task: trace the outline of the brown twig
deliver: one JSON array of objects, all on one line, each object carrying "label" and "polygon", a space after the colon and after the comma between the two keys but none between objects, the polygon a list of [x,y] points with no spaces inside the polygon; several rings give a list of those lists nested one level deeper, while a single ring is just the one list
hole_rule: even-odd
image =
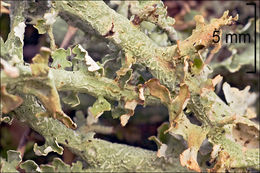
[{"label": "brown twig", "polygon": [[17,152],[18,150],[21,154],[22,159],[25,151],[26,145],[28,141],[28,135],[29,135],[31,131],[32,130],[28,127],[27,126],[20,140],[17,150]]},{"label": "brown twig", "polygon": [[210,54],[206,60],[205,59],[205,64],[209,64],[213,59],[215,54],[214,53],[210,53]]},{"label": "brown twig", "polygon": [[64,38],[64,39],[61,44],[60,48],[62,48],[66,49],[68,46],[71,40],[75,34],[78,29],[79,28],[76,28],[72,26],[69,25],[68,30]]}]

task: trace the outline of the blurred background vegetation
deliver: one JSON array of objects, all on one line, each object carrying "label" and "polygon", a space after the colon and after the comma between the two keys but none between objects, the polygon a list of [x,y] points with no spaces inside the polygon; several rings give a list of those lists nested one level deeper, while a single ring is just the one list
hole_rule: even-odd
[{"label": "blurred background vegetation", "polygon": [[[141,22],[141,29],[145,33],[160,46],[168,46],[176,43],[176,40],[182,40],[188,37],[191,33],[195,26],[193,17],[198,14],[203,15],[208,22],[212,18],[222,16],[224,11],[229,10],[233,16],[239,13],[239,21],[234,25],[225,29],[226,34],[231,32],[250,33],[251,37],[251,43],[235,44],[230,44],[223,41],[223,45],[221,49],[217,54],[212,55],[206,51],[203,55],[204,60],[211,65],[213,69],[212,77],[218,74],[222,75],[224,79],[216,88],[216,93],[225,101],[222,89],[222,83],[227,82],[233,87],[244,89],[247,85],[251,86],[250,92],[255,94],[248,100],[252,102],[252,108],[256,111],[258,116],[255,120],[259,122],[259,83],[259,43],[257,50],[258,54],[257,69],[257,73],[245,73],[253,70],[253,57],[254,23],[253,19],[254,15],[254,11],[252,6],[247,6],[246,3],[251,1],[164,1],[168,11],[168,15],[175,19],[175,23],[174,27],[177,32],[177,39],[169,39],[166,33],[154,24],[147,22]],[[168,121],[168,116],[167,109],[161,105],[146,107],[138,106],[133,117],[129,121],[125,127],[121,127],[119,120],[112,117],[110,112],[106,112],[100,118],[96,126],[85,130],[88,131],[94,130],[97,133],[95,137],[114,142],[127,144],[132,146],[136,146],[152,150],[157,150],[156,143],[147,139],[153,135],[157,136],[157,128],[164,122]],[[86,35],[81,31],[70,26],[59,17],[53,26],[53,30],[57,47],[61,47],[66,48],[73,45],[80,44],[88,51],[90,56],[95,60],[100,62],[105,65],[106,73],[107,77],[115,78],[115,71],[121,67],[120,58],[124,54],[105,39],[90,34]],[[0,145],[1,157],[6,158],[6,151],[12,149],[16,150],[21,145],[21,141],[26,141],[27,143],[24,149],[24,160],[30,159],[39,164],[45,164],[51,162],[53,157],[61,157],[65,162],[70,164],[76,157],[66,148],[62,156],[51,152],[47,157],[36,157],[32,149],[35,142],[39,145],[44,144],[44,138],[24,124],[15,120],[11,125],[2,123],[0,129]],[[37,29],[33,27],[28,19],[25,31],[24,42],[24,60],[29,63],[42,46],[49,47],[49,38],[44,34],[39,34]],[[73,108],[63,103],[63,109],[66,114],[73,118],[75,122],[80,122],[82,115],[87,115],[87,108],[94,103],[95,98],[85,94],[78,95],[82,103],[78,106]],[[0,27],[0,35],[5,41],[10,30],[10,21],[8,9],[1,6]],[[146,68],[134,65],[133,78],[129,83],[135,85],[139,83],[143,83],[152,77]],[[129,11],[127,2],[113,1],[115,2],[106,1],[109,6],[126,17],[131,18],[131,11]],[[188,116],[193,123],[198,123],[192,114]],[[59,97],[65,97],[70,93],[62,92]],[[259,9],[259,0],[256,7]],[[259,28],[257,35],[259,38]]]}]

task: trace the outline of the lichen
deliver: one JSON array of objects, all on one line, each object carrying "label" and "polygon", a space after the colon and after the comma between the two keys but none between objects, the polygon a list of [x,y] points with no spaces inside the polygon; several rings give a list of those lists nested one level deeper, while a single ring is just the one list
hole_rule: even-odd
[{"label": "lichen", "polygon": [[[215,53],[221,48],[221,43],[214,43],[212,33],[226,25],[230,25],[239,18],[228,15],[228,11],[224,12],[223,16],[206,23],[202,16],[194,16],[196,27],[188,38],[184,40],[176,40],[175,31],[173,27],[174,19],[168,17],[162,2],[130,2],[130,11],[134,16],[131,21],[113,10],[102,1],[55,1],[49,6],[50,10],[38,20],[35,26],[40,33],[48,32],[50,39],[50,48],[41,48],[40,53],[35,56],[30,65],[23,63],[23,53],[24,13],[25,7],[29,3],[14,5],[11,31],[7,40],[1,49],[1,63],[4,69],[1,74],[1,107],[4,114],[8,113],[17,119],[26,123],[45,138],[45,144],[41,146],[33,145],[36,155],[46,155],[52,151],[62,155],[63,149],[60,144],[67,147],[75,154],[81,157],[88,165],[87,171],[134,171],[138,172],[151,171],[187,171],[187,168],[194,171],[205,171],[204,167],[200,166],[198,156],[199,149],[205,141],[212,144],[211,162],[216,161],[215,165],[208,171],[228,171],[234,168],[239,169],[250,168],[259,169],[259,134],[259,126],[251,120],[249,105],[246,101],[249,95],[249,87],[241,91],[224,84],[223,89],[228,105],[218,97],[214,91],[217,84],[223,79],[220,75],[212,79],[208,78],[210,71],[209,65],[205,64],[201,53],[206,49],[214,47],[211,53]],[[163,124],[158,130],[158,135],[150,138],[155,141],[159,150],[155,152],[139,148],[109,142],[94,138],[92,132],[83,132],[84,126],[91,125],[106,111],[111,111],[113,118],[119,118],[122,126],[126,125],[132,116],[137,105],[152,105],[156,103],[162,103],[168,108],[169,116],[169,123]],[[104,67],[99,62],[95,62],[81,44],[67,49],[57,49],[51,28],[57,14],[71,25],[78,27],[86,33],[94,30],[96,34],[109,41],[120,49],[123,55],[121,59],[121,67],[116,71],[113,79],[106,77]],[[59,91],[69,91],[67,97],[63,98],[64,103],[74,107],[81,103],[77,93],[86,93],[97,98],[96,102],[88,109],[89,119],[81,124],[79,129],[69,116],[65,114],[61,107]],[[143,21],[152,22],[168,33],[172,40],[176,41],[176,45],[161,47],[140,30],[139,25]],[[29,160],[22,163],[20,168],[30,171],[65,171],[72,172],[83,171],[81,162],[74,163],[71,167],[56,158],[51,165],[38,165],[34,162]],[[134,65],[142,65],[149,69],[154,78],[141,83],[131,81],[134,75]],[[1,159],[1,170],[6,171],[14,170],[21,160],[18,152],[8,151],[8,161]],[[193,124],[187,117],[191,112],[202,125]],[[12,63],[14,57],[20,60],[16,63]],[[183,145],[182,138],[186,142],[187,146]],[[50,55],[54,61],[49,63]],[[115,107],[113,101],[119,102]],[[12,159],[11,153],[16,157]],[[81,119],[85,120],[82,114]]]}]

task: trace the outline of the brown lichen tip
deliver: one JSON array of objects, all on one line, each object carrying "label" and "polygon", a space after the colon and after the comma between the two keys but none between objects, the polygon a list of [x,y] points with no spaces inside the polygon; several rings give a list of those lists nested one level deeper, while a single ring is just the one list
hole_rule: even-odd
[{"label": "brown lichen tip", "polygon": [[40,53],[35,55],[32,60],[33,62],[34,63],[30,65],[32,71],[32,75],[35,76],[45,76],[45,77],[47,76],[49,72],[49,68],[48,65],[49,59],[51,52],[51,50],[49,48],[43,47],[40,49]]},{"label": "brown lichen tip", "polygon": [[4,72],[8,77],[13,78],[17,78],[19,75],[19,70],[18,68],[11,65],[6,61],[4,59],[0,58],[0,60],[1,70],[2,68]]},{"label": "brown lichen tip", "polygon": [[229,10],[228,10],[224,12],[221,18],[217,19],[212,19],[210,22],[211,25],[217,27],[214,29],[218,29],[223,26],[228,25],[235,24],[233,23],[237,21],[239,17],[238,14],[234,17],[230,16],[229,15]]},{"label": "brown lichen tip", "polygon": [[129,110],[129,112],[120,116],[120,121],[122,126],[125,126],[128,122],[129,118],[134,115],[134,110],[138,103],[136,100],[131,100],[133,101],[126,101],[124,108],[128,110]]},{"label": "brown lichen tip", "polygon": [[40,55],[45,58],[45,59],[47,62],[48,64],[49,58],[52,52],[50,48],[46,47],[41,47],[40,50]]},{"label": "brown lichen tip", "polygon": [[193,18],[196,22],[196,28],[192,31],[192,35],[186,39],[178,43],[178,47],[180,52],[180,55],[184,56],[187,55],[192,55],[198,51],[198,48],[207,48],[213,45],[216,49],[214,51],[215,54],[218,51],[221,46],[221,42],[215,43],[213,41],[213,34],[215,30],[219,30],[220,32],[220,37],[221,35],[221,27],[226,25],[230,25],[234,23],[234,22],[238,20],[238,14],[234,17],[228,15],[230,11],[225,11],[222,17],[217,19],[212,19],[209,24],[205,24],[204,17],[200,15],[197,15]]},{"label": "brown lichen tip", "polygon": [[234,22],[238,20],[239,16],[238,14],[233,18],[234,17],[227,15],[229,14],[229,10],[227,10],[227,12],[226,10],[221,18],[222,19],[227,22],[223,25],[233,24],[231,23]]},{"label": "brown lichen tip", "polygon": [[16,95],[9,94],[6,90],[6,86],[4,85],[2,85],[1,88],[1,100],[0,98],[2,109],[2,113],[6,114],[10,112],[18,107],[23,103],[23,99],[20,97]]},{"label": "brown lichen tip", "polygon": [[151,95],[160,99],[163,103],[167,104],[171,104],[172,100],[170,92],[167,87],[164,87],[166,86],[160,84],[159,80],[155,78],[153,78],[151,79],[146,82],[145,82],[144,86],[149,89]]}]

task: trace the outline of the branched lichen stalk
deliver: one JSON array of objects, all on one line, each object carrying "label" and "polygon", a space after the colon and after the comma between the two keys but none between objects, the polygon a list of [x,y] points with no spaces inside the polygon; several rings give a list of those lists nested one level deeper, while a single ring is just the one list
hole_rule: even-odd
[{"label": "branched lichen stalk", "polygon": [[176,77],[175,72],[172,68],[168,68],[173,66],[172,61],[173,56],[176,50],[176,46],[165,48],[160,47],[142,32],[140,32],[140,29],[123,16],[117,13],[106,5],[103,1],[80,1],[76,4],[72,1],[56,1],[55,4],[59,11],[59,15],[69,23],[80,28],[85,32],[93,30],[100,35],[112,41],[123,50],[127,53],[131,53],[137,60],[137,63],[141,63],[148,67],[151,71],[155,77],[164,82],[168,87],[173,88],[175,83]]},{"label": "branched lichen stalk", "polygon": [[156,152],[143,149],[136,147],[132,147],[125,145],[113,143],[98,139],[92,137],[92,135],[84,135],[77,132],[68,128],[63,124],[59,121],[52,118],[43,117],[39,118],[35,117],[35,114],[43,111],[41,106],[37,102],[33,96],[25,95],[20,95],[24,100],[24,104],[22,105],[13,112],[12,113],[17,119],[27,124],[33,129],[43,136],[50,138],[56,138],[57,142],[69,148],[72,152],[76,154],[82,158],[93,168],[103,169],[105,171],[114,171],[118,172],[127,171],[136,171],[140,172],[149,171],[155,171],[159,172],[166,171],[174,172],[187,171],[187,169],[181,166],[180,167],[178,156],[172,156],[171,160],[166,161],[163,159],[156,158]]},{"label": "branched lichen stalk", "polygon": [[[60,16],[72,25],[79,27],[83,31],[88,32],[91,28],[97,33],[113,42],[122,49],[125,53],[129,52],[137,59],[137,63],[141,63],[150,69],[154,77],[158,78],[161,84],[169,88],[171,93],[178,94],[178,85],[183,84],[187,86],[190,93],[188,107],[203,124],[203,128],[210,130],[208,137],[210,141],[217,145],[221,145],[234,159],[243,164],[238,164],[233,167],[244,167],[247,165],[257,168],[259,160],[255,157],[258,153],[255,151],[251,151],[255,154],[253,158],[249,158],[248,153],[243,153],[242,149],[237,143],[233,142],[224,135],[217,133],[214,129],[221,129],[217,124],[223,119],[234,116],[233,112],[214,92],[214,87],[207,84],[209,82],[205,74],[194,71],[190,72],[186,70],[188,63],[192,63],[194,58],[199,59],[199,51],[205,47],[215,46],[214,52],[222,45],[213,43],[211,35],[215,29],[219,29],[223,26],[231,23],[237,19],[237,17],[233,18],[228,16],[228,12],[225,12],[221,18],[213,20],[207,26],[202,16],[195,17],[196,23],[196,28],[190,37],[183,41],[179,41],[177,45],[165,48],[159,47],[126,18],[118,14],[107,6],[104,2],[96,1],[88,1],[80,2],[76,4],[71,1],[58,1],[54,3],[59,11]],[[230,143],[234,148],[226,146],[226,143]],[[173,121],[177,115],[174,115],[170,117]],[[189,68],[194,68],[194,66],[189,64]],[[240,150],[235,152],[234,147]],[[176,95],[171,96],[176,97]]]},{"label": "branched lichen stalk", "polygon": [[9,60],[12,59],[18,59],[21,63],[23,60],[23,42],[25,27],[25,22],[24,24],[25,19],[23,13],[25,12],[26,4],[25,6],[26,3],[18,1],[15,1],[11,2],[10,16],[11,20],[11,30],[8,36],[8,38],[5,44],[5,46],[3,45],[1,45],[1,50],[0,55],[4,57]]},{"label": "branched lichen stalk", "polygon": [[[85,93],[95,97],[102,96],[112,101],[129,100],[129,101],[134,100],[140,100],[138,91],[136,87],[127,84],[124,88],[120,88],[118,84],[114,80],[103,77],[98,77],[84,73],[80,71],[67,71],[55,69],[50,69],[54,79],[55,85],[58,91],[73,91],[81,93]],[[16,78],[11,78],[6,75],[2,70],[1,73],[1,83],[7,85],[14,85],[23,87],[27,82],[33,80],[38,81],[42,80],[36,78],[32,76],[31,69],[27,66],[21,65],[18,67],[20,72],[20,77]],[[149,96],[145,101],[144,105],[149,105],[159,103],[158,99],[154,97]]]},{"label": "branched lichen stalk", "polygon": [[[126,55],[131,54],[137,60],[136,63],[140,63],[148,67],[154,76],[159,79],[161,84],[154,80],[150,80],[150,85],[160,87],[162,93],[167,94],[162,96],[157,91],[150,95],[157,96],[166,102],[170,111],[170,116],[171,123],[182,113],[182,109],[176,109],[181,108],[187,98],[190,98],[187,106],[202,123],[201,132],[207,131],[207,137],[209,141],[215,145],[220,145],[224,156],[226,151],[232,160],[228,166],[237,168],[251,167],[259,169],[259,151],[252,149],[244,150],[241,145],[228,138],[220,125],[220,122],[233,116],[233,112],[214,92],[214,87],[207,78],[206,75],[193,74],[187,70],[188,62],[192,64],[193,57],[198,57],[198,51],[204,47],[212,46],[212,40],[210,37],[213,29],[218,28],[233,20],[225,13],[222,18],[212,21],[209,25],[205,25],[204,19],[199,17],[196,19],[197,25],[193,33],[188,39],[178,42],[178,44],[170,47],[159,47],[126,18],[118,14],[107,6],[104,2],[96,1],[79,1],[76,3],[73,1],[55,1],[54,4],[59,11],[59,15],[71,24],[78,27],[86,32],[93,30],[100,35],[110,40],[124,51]],[[173,155],[167,161],[157,158],[155,153],[150,151],[118,144],[114,144],[101,140],[95,139],[89,135],[85,135],[67,128],[60,122],[51,118],[35,117],[36,114],[43,111],[33,96],[29,95],[24,95],[24,90],[23,85],[28,81],[42,83],[40,76],[32,77],[30,68],[25,66],[21,65],[19,78],[10,79],[1,71],[1,82],[9,87],[15,84],[15,91],[12,87],[8,88],[12,93],[20,95],[23,99],[24,103],[13,111],[13,115],[18,119],[25,122],[47,139],[51,138],[55,139],[59,143],[68,147],[76,154],[80,156],[93,167],[102,168],[107,171],[183,171],[188,171],[180,166],[178,156]],[[121,100],[128,101],[132,100],[141,103],[139,92],[135,87],[127,85],[121,89],[115,81],[103,77],[85,74],[79,71],[65,71],[50,69],[56,88],[61,91],[75,91],[89,94],[97,97],[101,96],[105,97],[109,100]],[[23,26],[24,19],[22,15],[24,8],[15,5],[16,12],[12,30],[5,47],[15,51],[2,53],[0,54],[5,59],[9,59],[15,57],[22,60],[22,47],[23,43],[22,39],[23,33],[19,32]],[[174,102],[182,104],[174,107],[171,107]],[[150,103],[147,98],[152,98],[151,96],[141,100]],[[149,88],[149,81],[143,86]],[[190,91],[186,96],[184,91]],[[164,99],[166,95],[172,98]],[[184,96],[179,94],[184,92]],[[167,92],[169,88],[171,92]]]}]

